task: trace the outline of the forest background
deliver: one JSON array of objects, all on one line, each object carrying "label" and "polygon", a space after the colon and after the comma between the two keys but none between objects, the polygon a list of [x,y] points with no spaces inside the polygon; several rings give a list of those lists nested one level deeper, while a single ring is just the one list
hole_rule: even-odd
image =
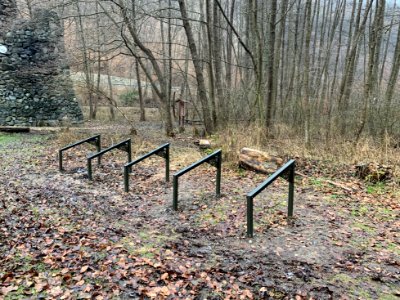
[{"label": "forest background", "polygon": [[[202,121],[206,133],[211,134],[226,128],[245,128],[259,139],[278,138],[301,139],[308,148],[316,144],[335,145],[340,142],[356,145],[365,138],[384,146],[396,146],[400,138],[400,103],[398,78],[400,66],[400,12],[396,1],[374,0],[289,0],[277,1],[237,0],[193,1],[153,0],[51,1],[19,0],[20,15],[27,18],[38,8],[54,9],[59,13],[65,29],[65,42],[79,100],[86,106],[88,119],[96,119],[100,106],[110,106],[109,118],[115,119],[115,108],[124,113],[122,106],[140,106],[141,120],[145,120],[145,105],[158,107],[167,135],[174,135],[174,104],[179,96],[187,101],[188,119]],[[129,120],[129,110],[124,114]]]}]

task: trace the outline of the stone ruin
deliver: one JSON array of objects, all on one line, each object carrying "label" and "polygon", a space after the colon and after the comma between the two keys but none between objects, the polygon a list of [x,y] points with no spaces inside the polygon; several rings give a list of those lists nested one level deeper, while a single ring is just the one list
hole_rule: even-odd
[{"label": "stone ruin", "polygon": [[17,8],[15,0],[0,0],[0,126],[57,126],[61,124],[80,123],[83,119],[82,112],[75,98],[72,83],[69,74],[69,67],[65,58],[65,52],[63,42],[63,31],[57,14],[48,10],[36,10],[31,20],[17,19]]}]

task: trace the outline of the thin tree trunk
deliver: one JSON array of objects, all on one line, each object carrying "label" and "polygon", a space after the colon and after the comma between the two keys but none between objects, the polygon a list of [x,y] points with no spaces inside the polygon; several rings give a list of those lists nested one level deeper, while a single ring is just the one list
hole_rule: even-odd
[{"label": "thin tree trunk", "polygon": [[275,118],[277,113],[278,105],[276,98],[280,98],[281,108],[282,110],[283,90],[284,70],[283,66],[283,62],[285,55],[285,50],[284,46],[286,31],[286,20],[288,5],[288,0],[283,0],[281,4],[280,14],[279,29],[276,38],[276,58],[274,62],[274,81],[275,99],[274,107],[273,112],[273,118]]},{"label": "thin tree trunk", "polygon": [[364,87],[364,92],[363,99],[364,103],[359,127],[355,136],[355,144],[357,144],[365,127],[367,121],[368,115],[368,109],[374,95],[376,96],[377,85],[376,84],[378,81],[378,68],[377,64],[379,63],[379,50],[381,42],[382,27],[383,23],[385,4],[385,0],[380,0],[377,4],[375,15],[370,31],[368,45],[369,49],[368,58],[368,63],[366,69],[366,79]]},{"label": "thin tree trunk", "polygon": [[[122,30],[121,35],[125,45],[133,56],[136,58],[145,74],[149,80],[153,90],[157,95],[159,99],[161,109],[164,111],[163,116],[165,123],[166,136],[170,136],[174,135],[171,114],[170,106],[166,104],[168,102],[167,98],[168,90],[166,79],[153,52],[147,47],[145,45],[139,37],[136,27],[135,20],[136,15],[135,10],[135,0],[131,0],[131,11],[133,16],[131,21],[128,14],[128,9],[122,0],[116,0],[116,3],[122,18],[123,23],[129,33],[132,40],[129,40]],[[107,8],[100,1],[99,3],[100,7],[102,8],[103,12],[118,28],[121,24],[112,16]],[[141,57],[137,52],[137,48],[141,50],[150,63],[157,79],[157,83],[154,79],[153,73],[145,64],[140,58]]]},{"label": "thin tree trunk", "polygon": [[268,34],[269,38],[268,42],[269,46],[268,53],[268,59],[267,70],[268,74],[267,83],[267,91],[265,99],[266,104],[266,109],[265,126],[268,134],[272,133],[272,116],[273,104],[276,100],[274,98],[276,94],[274,81],[275,79],[275,50],[276,34],[276,30],[277,0],[271,0],[270,12],[269,23],[269,30]]},{"label": "thin tree trunk", "polygon": [[[205,11],[206,19],[206,31],[205,35],[207,36],[207,42],[204,46],[208,49],[204,52],[207,52],[208,62],[207,66],[209,78],[209,91],[211,106],[211,111],[212,119],[215,126],[217,122],[217,116],[215,96],[215,87],[214,72],[214,68],[213,47],[214,49],[213,40],[213,33],[214,33],[212,29],[213,25],[212,15],[210,11],[210,0],[206,0],[206,7]],[[202,1],[200,1],[201,15],[203,15],[203,8]]]},{"label": "thin tree trunk", "polygon": [[140,75],[140,70],[138,61],[136,59],[135,64],[136,79],[138,88],[139,99],[140,111],[140,121],[146,121],[145,109],[144,104],[144,99],[142,85]]},{"label": "thin tree trunk", "polygon": [[399,76],[400,64],[400,21],[397,31],[397,37],[393,59],[392,67],[389,78],[384,98],[385,104],[384,128],[382,133],[382,137],[385,132],[390,132],[390,127],[389,129],[390,121],[392,102],[393,97],[398,76]]},{"label": "thin tree trunk", "polygon": [[[230,99],[230,95],[232,84],[232,56],[233,40],[233,36],[232,29],[229,25],[227,31],[227,44],[226,42],[227,52],[226,75],[226,79],[227,89],[228,99]],[[233,22],[235,7],[235,0],[232,0],[230,10],[229,17],[230,23],[234,23]]]},{"label": "thin tree trunk", "polygon": [[[221,25],[220,19],[220,15],[217,6],[215,2],[213,2],[213,34],[212,33],[213,41],[213,48],[212,46],[213,54],[213,59],[215,68],[215,85],[217,97],[218,102],[217,102],[220,109],[219,114],[220,118],[224,123],[227,119],[227,113],[224,95],[223,89],[222,76],[222,59],[221,55],[222,49],[222,43],[221,41],[223,36],[220,29]],[[216,126],[220,123],[216,120],[215,125]]]},{"label": "thin tree trunk", "polygon": [[186,6],[185,0],[178,0],[179,5],[183,24],[188,42],[189,49],[190,49],[196,76],[199,97],[202,105],[202,110],[204,123],[206,132],[209,134],[213,133],[214,127],[210,113],[204,78],[200,60],[197,49],[190,23],[189,23]]},{"label": "thin tree trunk", "polygon": [[[364,10],[364,15],[361,23],[361,14],[363,6],[363,2],[364,1],[360,0],[356,19],[356,29],[354,33],[354,36],[348,49],[348,53],[346,56],[346,64],[344,74],[341,81],[340,86],[338,104],[339,113],[345,113],[348,109],[348,102],[350,97],[352,84],[353,86],[355,72],[356,62],[358,55],[358,48],[359,42],[364,33],[366,24],[373,0],[371,1],[369,0]],[[348,129],[347,127],[348,125],[346,121],[342,120],[340,128],[340,132],[342,137]]]},{"label": "thin tree trunk", "polygon": [[258,4],[257,0],[249,0],[250,4],[250,27],[251,31],[255,38],[255,48],[254,52],[256,53],[255,76],[256,81],[255,100],[255,106],[257,110],[258,116],[259,121],[265,120],[265,117],[263,113],[263,106],[262,104],[264,91],[263,93],[263,89],[263,46],[261,34],[259,29],[258,20]]},{"label": "thin tree trunk", "polygon": [[306,13],[305,26],[306,30],[305,41],[304,65],[305,63],[304,76],[304,100],[303,98],[304,104],[304,112],[305,110],[304,117],[305,143],[308,148],[311,144],[310,129],[311,125],[310,122],[311,118],[310,97],[311,96],[310,89],[310,81],[309,77],[310,71],[310,47],[311,43],[312,21],[311,22],[312,5],[311,0],[307,0],[306,5]]},{"label": "thin tree trunk", "polygon": [[110,102],[109,106],[110,116],[110,120],[113,121],[115,120],[115,113],[113,103],[115,103],[113,96],[113,87],[110,73],[109,62],[106,62],[106,69],[108,82],[109,92],[109,96]]},{"label": "thin tree trunk", "polygon": [[78,16],[76,17],[78,25],[79,30],[78,30],[82,49],[83,61],[83,65],[85,77],[86,90],[88,94],[89,102],[89,119],[95,119],[95,114],[93,94],[93,84],[91,76],[91,72],[89,62],[89,58],[87,53],[87,49],[85,36],[83,31],[83,27],[82,14],[80,9],[79,2],[75,2],[76,7],[78,14]]}]

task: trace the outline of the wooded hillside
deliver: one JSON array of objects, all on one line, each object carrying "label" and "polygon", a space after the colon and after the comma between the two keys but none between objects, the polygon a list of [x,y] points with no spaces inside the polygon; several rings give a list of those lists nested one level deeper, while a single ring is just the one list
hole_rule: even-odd
[{"label": "wooded hillside", "polygon": [[[90,117],[95,118],[97,102],[106,95],[105,103],[112,103],[115,97],[112,84],[108,86],[100,85],[100,75],[105,74],[138,79],[152,88],[152,97],[157,99],[168,135],[173,133],[171,104],[180,95],[190,103],[196,119],[203,120],[207,132],[211,133],[218,128],[230,123],[255,121],[264,126],[268,134],[277,134],[277,128],[287,127],[303,137],[307,144],[338,136],[356,141],[364,135],[376,137],[399,135],[399,91],[398,76],[400,65],[399,9],[394,1],[358,0],[286,0],[282,1],[232,0],[199,1],[183,0],[176,1],[168,0],[149,1],[138,0],[76,1],[52,1],[20,0],[20,12],[27,17],[36,7],[45,6],[57,10],[64,19],[66,43],[74,69],[85,73],[84,95],[90,106]],[[138,97],[143,104],[143,90],[138,90]]]}]

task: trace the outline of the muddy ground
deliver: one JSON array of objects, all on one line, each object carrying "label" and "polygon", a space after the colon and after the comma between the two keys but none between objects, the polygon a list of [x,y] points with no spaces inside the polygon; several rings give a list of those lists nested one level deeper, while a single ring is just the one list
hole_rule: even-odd
[{"label": "muddy ground", "polygon": [[[85,156],[95,150],[93,146],[83,145],[65,155],[65,172],[58,172],[57,150],[68,141],[68,133],[44,135],[21,134],[0,135],[0,298],[9,299],[400,299],[400,195],[397,188],[389,183],[370,184],[353,178],[351,169],[332,167],[323,163],[298,159],[298,170],[302,175],[296,177],[294,219],[287,221],[287,182],[281,178],[255,199],[255,236],[251,239],[246,237],[246,193],[263,181],[265,176],[223,164],[222,198],[215,198],[215,170],[210,166],[202,166],[181,177],[179,184],[179,212],[172,211],[172,184],[164,181],[164,161],[157,156],[135,167],[130,177],[130,193],[124,193],[122,170],[127,154],[118,151],[104,155],[101,166],[94,165],[94,181],[87,179]],[[134,158],[167,141],[171,142],[171,175],[189,162],[180,158],[184,153],[193,152],[193,158],[207,155],[197,149],[189,135],[181,135],[168,141],[157,127],[143,125],[138,136],[132,138],[135,144]],[[109,145],[129,136],[123,129],[92,127],[70,135],[70,139],[104,133],[103,145]],[[329,180],[339,184],[332,185]]]}]

